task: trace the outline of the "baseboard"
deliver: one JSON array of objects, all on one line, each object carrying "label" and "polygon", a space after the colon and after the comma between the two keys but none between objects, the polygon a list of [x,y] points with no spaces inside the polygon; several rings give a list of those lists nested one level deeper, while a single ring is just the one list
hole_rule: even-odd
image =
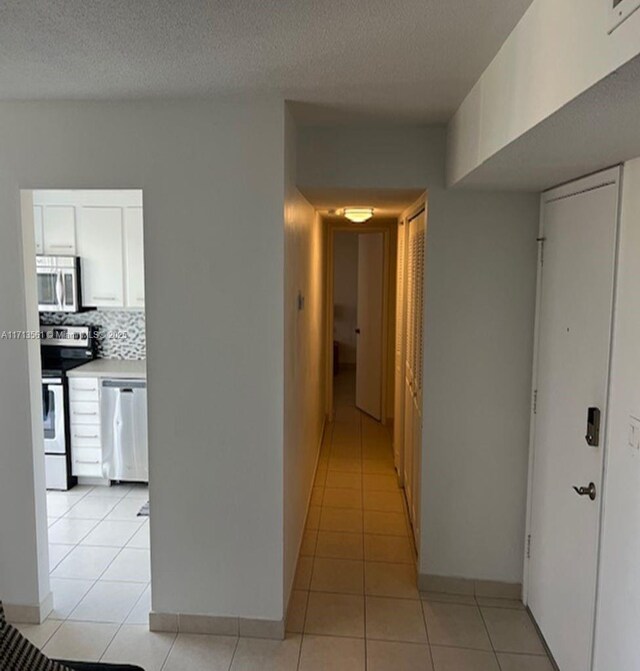
[{"label": "baseboard", "polygon": [[418,578],[418,587],[421,592],[433,592],[472,596],[511,599],[522,599],[522,584],[480,579],[474,579],[427,574],[420,574]]},{"label": "baseboard", "polygon": [[274,620],[194,614],[182,614],[150,612],[149,617],[149,627],[151,631],[156,632],[220,635],[283,640],[285,631],[285,620]]},{"label": "baseboard", "polygon": [[317,475],[321,457],[322,447],[324,441],[327,425],[331,421],[326,413],[323,417],[319,441],[317,449],[317,456],[310,488],[305,516],[305,520],[296,557],[296,569],[293,573],[293,578],[288,590],[288,596],[284,616],[285,630],[289,614],[294,590],[295,578],[298,562],[299,561],[306,528],[307,520],[312,500],[314,487]]},{"label": "baseboard", "polygon": [[12,623],[21,624],[42,624],[53,610],[53,595],[50,591],[40,605],[20,605],[5,603],[3,605],[7,621]]}]

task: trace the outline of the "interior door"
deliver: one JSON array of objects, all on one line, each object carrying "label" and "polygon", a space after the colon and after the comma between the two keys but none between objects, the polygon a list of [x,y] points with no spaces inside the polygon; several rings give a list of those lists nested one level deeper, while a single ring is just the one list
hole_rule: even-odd
[{"label": "interior door", "polygon": [[408,249],[407,260],[406,306],[404,385],[404,435],[403,478],[410,519],[416,540],[419,543],[420,521],[420,504],[422,433],[423,336],[424,320],[424,289],[426,226],[426,211],[409,220],[407,238]]},{"label": "interior door", "polygon": [[405,402],[404,398],[405,386],[405,377],[404,373],[405,357],[406,301],[406,271],[407,265],[406,256],[408,223],[401,221],[398,227],[396,290],[396,335],[394,363],[395,367],[394,384],[394,461],[399,478],[400,485],[404,484],[404,420]]},{"label": "interior door", "polygon": [[[614,169],[547,193],[543,196],[542,229],[543,246],[539,292],[537,378],[534,407],[534,444],[530,526],[528,604],[561,671],[586,671],[591,668],[592,639],[594,626],[604,446],[615,262],[619,171]],[[588,441],[585,436],[594,432],[587,427],[589,408],[598,408],[601,419],[599,439]]]},{"label": "interior door", "polygon": [[382,396],[382,344],[383,310],[384,246],[384,233],[364,233],[358,235],[357,329],[356,372],[356,406],[380,422],[382,416],[381,400]]}]

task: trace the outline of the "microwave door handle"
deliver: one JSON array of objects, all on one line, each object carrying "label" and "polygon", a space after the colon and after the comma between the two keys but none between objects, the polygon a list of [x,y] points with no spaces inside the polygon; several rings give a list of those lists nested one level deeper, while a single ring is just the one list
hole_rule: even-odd
[{"label": "microwave door handle", "polygon": [[62,311],[63,303],[63,295],[64,297],[63,288],[63,279],[62,271],[58,271],[56,282],[56,287],[55,287],[58,309]]}]

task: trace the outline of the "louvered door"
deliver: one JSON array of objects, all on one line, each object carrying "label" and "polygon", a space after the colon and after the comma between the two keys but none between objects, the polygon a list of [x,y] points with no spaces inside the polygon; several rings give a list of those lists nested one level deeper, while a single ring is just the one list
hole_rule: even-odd
[{"label": "louvered door", "polygon": [[405,375],[404,370],[405,364],[406,330],[407,241],[408,223],[403,221],[398,228],[396,295],[395,374],[394,417],[394,455],[395,465],[401,486],[404,482],[404,466],[403,462],[404,444]]},{"label": "louvered door", "polygon": [[426,214],[423,212],[409,221],[407,266],[405,380],[404,401],[404,484],[410,517],[416,540],[419,541],[420,498],[422,431],[423,344],[424,310],[425,239],[426,229]]}]

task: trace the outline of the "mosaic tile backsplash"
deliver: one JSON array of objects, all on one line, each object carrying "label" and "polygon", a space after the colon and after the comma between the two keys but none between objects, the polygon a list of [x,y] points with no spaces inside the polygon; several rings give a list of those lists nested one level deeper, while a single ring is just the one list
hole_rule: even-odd
[{"label": "mosaic tile backsplash", "polygon": [[87,325],[94,326],[103,334],[103,338],[98,338],[96,354],[98,358],[103,358],[127,360],[140,360],[146,358],[146,346],[145,315],[143,310],[118,311],[114,310],[97,310],[71,314],[59,313],[40,313],[40,324],[67,325]]}]

